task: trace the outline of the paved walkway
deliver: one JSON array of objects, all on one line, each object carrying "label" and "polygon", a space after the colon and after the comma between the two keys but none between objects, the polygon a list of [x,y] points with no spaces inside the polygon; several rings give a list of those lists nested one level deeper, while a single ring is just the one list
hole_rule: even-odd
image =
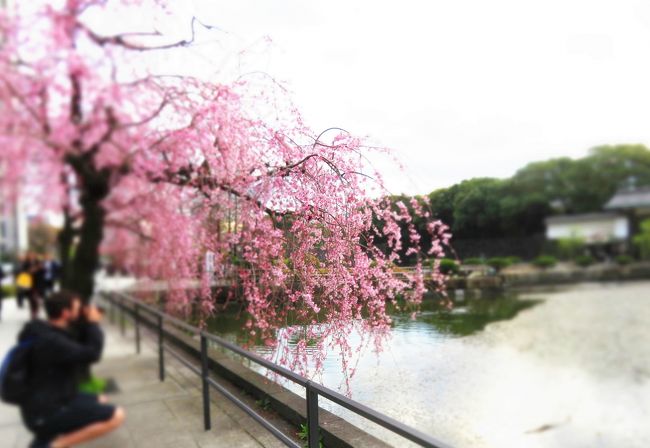
[{"label": "paved walkway", "polygon": [[[196,448],[241,447],[245,448],[278,447],[282,445],[252,419],[221,397],[217,397],[219,405],[212,403],[212,431],[203,431],[203,418],[198,377],[168,356],[166,368],[166,382],[158,382],[157,359],[153,348],[147,345],[148,339],[143,337],[142,355],[135,355],[133,338],[121,336],[117,328],[107,323],[103,325],[107,336],[103,360],[93,371],[97,376],[114,378],[121,392],[111,396],[111,400],[125,408],[127,417],[124,425],[109,436],[85,445],[90,448],[168,447],[181,448],[189,447]],[[31,439],[30,434],[23,428],[17,408],[0,403],[0,446],[10,448],[25,448]],[[4,300],[0,328],[0,357],[14,344],[18,332],[28,316],[28,309],[18,310],[14,300]]]}]

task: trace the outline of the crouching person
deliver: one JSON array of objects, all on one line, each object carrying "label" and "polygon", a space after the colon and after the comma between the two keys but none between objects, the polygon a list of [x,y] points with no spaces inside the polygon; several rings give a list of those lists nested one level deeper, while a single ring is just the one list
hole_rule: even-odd
[{"label": "crouching person", "polygon": [[[20,404],[23,421],[36,437],[30,447],[70,447],[103,435],[117,428],[124,420],[124,412],[121,408],[110,405],[100,396],[78,392],[78,366],[96,362],[100,359],[103,348],[103,333],[99,325],[102,315],[95,306],[82,307],[79,297],[67,292],[60,292],[51,295],[44,303],[48,321],[36,320],[26,324],[19,337],[19,343],[29,343],[29,371],[28,392]],[[70,324],[78,320],[82,312],[85,316],[87,337],[81,344],[67,331]]]}]

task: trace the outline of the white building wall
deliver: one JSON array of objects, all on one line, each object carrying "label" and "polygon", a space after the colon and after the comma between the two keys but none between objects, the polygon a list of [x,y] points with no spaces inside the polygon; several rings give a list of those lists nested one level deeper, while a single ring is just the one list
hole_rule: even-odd
[{"label": "white building wall", "polygon": [[625,217],[613,217],[596,220],[589,220],[582,222],[577,221],[562,223],[547,223],[546,237],[550,240],[554,240],[571,237],[579,237],[588,242],[603,242],[613,240],[623,241],[628,238],[629,232],[628,219]]},{"label": "white building wall", "polygon": [[0,199],[1,202],[0,207],[0,253],[7,253],[17,255],[25,252],[28,248],[28,224],[27,219],[21,199],[13,203]]}]

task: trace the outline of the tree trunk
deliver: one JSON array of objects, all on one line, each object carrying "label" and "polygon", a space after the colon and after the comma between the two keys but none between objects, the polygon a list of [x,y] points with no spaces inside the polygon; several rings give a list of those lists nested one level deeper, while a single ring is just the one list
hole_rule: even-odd
[{"label": "tree trunk", "polygon": [[72,274],[69,278],[69,287],[73,290],[80,294],[85,302],[89,302],[94,290],[94,279],[95,273],[99,265],[99,249],[103,238],[104,222],[106,213],[100,202],[91,198],[87,198],[84,202],[82,198],[82,207],[84,220],[79,231],[79,241],[71,264]]},{"label": "tree trunk", "polygon": [[69,288],[70,286],[71,271],[70,260],[72,246],[74,239],[74,230],[68,208],[64,209],[64,225],[57,237],[60,261],[61,265],[60,277],[61,283],[64,288]]},{"label": "tree trunk", "polygon": [[106,212],[101,203],[110,192],[110,185],[109,181],[112,173],[110,169],[106,168],[99,170],[95,167],[93,156],[83,155],[76,157],[70,157],[68,161],[75,171],[79,179],[80,189],[80,203],[82,214],[82,223],[80,229],[72,229],[73,236],[79,236],[72,259],[68,261],[68,269],[63,282],[63,286],[79,294],[85,303],[89,302],[93,294],[95,273],[99,265],[99,251],[103,238]]}]

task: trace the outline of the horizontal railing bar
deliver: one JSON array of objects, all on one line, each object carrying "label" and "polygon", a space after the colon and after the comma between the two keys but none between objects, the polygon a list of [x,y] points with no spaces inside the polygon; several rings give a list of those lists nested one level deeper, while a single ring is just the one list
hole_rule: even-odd
[{"label": "horizontal railing bar", "polygon": [[200,334],[201,330],[198,328],[184,322],[177,318],[168,315],[163,313],[163,318],[164,320],[173,324],[180,328],[181,328],[191,333],[196,334]]},{"label": "horizontal railing bar", "polygon": [[304,387],[308,384],[306,379],[283,367],[275,364],[232,343],[212,334],[204,332],[197,328],[163,312],[130,297],[124,294],[118,294],[125,299],[135,305],[136,303],[140,306],[144,307],[153,314],[162,316],[164,320],[171,322],[190,332],[198,334],[203,334],[210,340],[223,347],[228,349],[277,373],[291,380]]},{"label": "horizontal railing bar", "polygon": [[319,384],[311,382],[311,387],[317,391],[322,396],[360,415],[401,436],[426,447],[435,448],[451,448],[451,447],[427,435],[384,414],[374,410],[365,405],[350,399],[341,394]]},{"label": "horizontal railing bar", "polygon": [[132,304],[143,308],[153,314],[162,316],[165,321],[170,322],[179,327],[187,331],[198,335],[201,331],[198,327],[193,326],[179,319],[169,315],[158,309],[148,304],[141,302],[140,300],[134,299],[123,293],[118,293],[121,297],[128,301]]},{"label": "horizontal railing bar", "polygon": [[[311,386],[318,394],[375,423],[407,439],[426,447],[433,448],[451,448],[450,446],[367,406],[350,399],[339,393],[317,383],[311,382]],[[123,293],[116,293],[123,299],[148,311],[153,314],[196,334],[203,335],[209,340],[260,365],[306,388],[309,380],[283,367],[273,363],[256,354],[250,352],[220,337],[201,330]],[[276,428],[266,421],[253,410],[222,386],[208,378],[208,382],[286,444],[293,447],[299,447]],[[191,366],[189,362],[167,347],[163,347],[177,359],[200,376],[201,374],[199,370]]]},{"label": "horizontal railing bar", "polygon": [[[161,312],[150,306],[140,302],[137,302],[137,304],[141,309],[142,311],[146,311],[152,315],[156,316]],[[135,307],[136,302],[131,302]]]},{"label": "horizontal railing bar", "polygon": [[288,447],[297,448],[303,448],[298,444],[296,443],[288,437],[281,431],[261,416],[253,409],[239,399],[229,391],[211,378],[207,378],[208,383],[219,392],[260,424]]},{"label": "horizontal railing bar", "polygon": [[250,352],[232,343],[212,334],[204,332],[205,337],[214,342],[262,366],[283,376],[304,387],[307,385],[307,379],[281,366],[275,364],[267,360],[260,356]]},{"label": "horizontal railing bar", "polygon": [[165,313],[156,308],[151,305],[141,301],[142,300],[135,299],[123,293],[118,292],[114,293],[122,298],[116,301],[118,305],[122,305],[121,300],[125,300],[131,303],[131,304],[139,306],[142,309],[147,311],[152,314],[157,316],[160,315],[164,317]]},{"label": "horizontal railing bar", "polygon": [[182,364],[193,372],[200,376],[201,376],[201,371],[199,368],[195,367],[193,363],[185,358],[174,350],[165,345],[163,345],[163,349],[167,351],[170,354],[177,360],[182,363]]}]

